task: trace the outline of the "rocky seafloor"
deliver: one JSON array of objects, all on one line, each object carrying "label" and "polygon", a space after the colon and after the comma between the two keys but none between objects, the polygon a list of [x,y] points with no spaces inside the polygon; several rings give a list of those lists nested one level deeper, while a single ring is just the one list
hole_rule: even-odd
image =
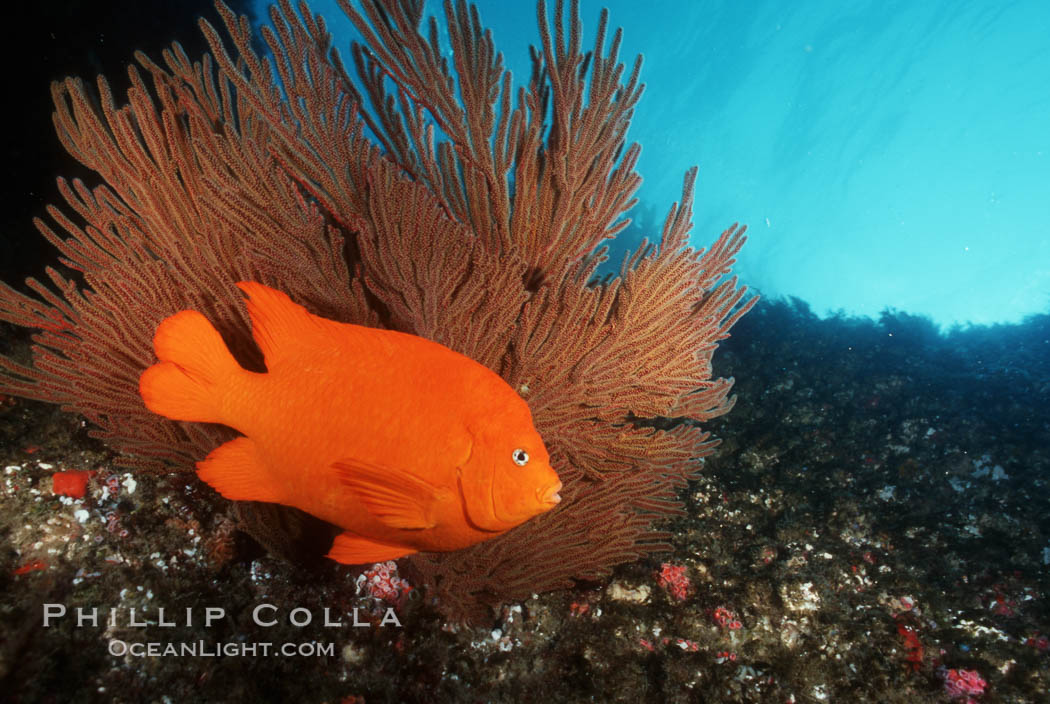
[{"label": "rocky seafloor", "polygon": [[[763,303],[741,321],[716,355],[716,373],[736,376],[737,407],[710,427],[724,442],[683,495],[688,516],[668,521],[674,551],[618,567],[610,579],[508,605],[480,628],[448,623],[392,570],[374,570],[363,580],[355,569],[331,564],[307,571],[271,557],[237,529],[225,502],[191,476],[138,476],[116,467],[112,453],[89,437],[81,419],[41,404],[5,397],[0,403],[0,699],[16,702],[181,702],[188,701],[407,702],[598,701],[661,702],[1043,702],[1050,688],[1050,319],[1042,315],[1021,326],[971,329],[940,338],[925,320],[887,313],[879,322],[817,318],[797,303]],[[94,470],[82,499],[55,494],[56,471]],[[166,645],[194,644],[198,655],[162,654]],[[76,608],[98,609],[97,625],[77,621]],[[206,627],[206,607],[224,610]],[[135,653],[152,642],[161,654]]]}]

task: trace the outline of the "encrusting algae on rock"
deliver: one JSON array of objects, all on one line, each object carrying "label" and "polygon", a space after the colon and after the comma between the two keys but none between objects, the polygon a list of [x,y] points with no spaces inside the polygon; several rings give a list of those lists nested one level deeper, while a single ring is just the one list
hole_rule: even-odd
[{"label": "encrusting algae on rock", "polygon": [[347,564],[376,563],[420,551],[454,551],[497,535],[559,504],[561,486],[526,404],[497,374],[444,346],[413,335],[337,322],[312,315],[280,292],[253,282],[237,284],[247,295],[253,337],[263,352],[267,373],[250,372],[240,366],[213,325],[199,311],[182,311],[160,323],[153,342],[160,361],[142,373],[140,391],[149,410],[174,420],[227,424],[244,434],[214,449],[198,466],[198,476],[229,500],[279,503],[295,507],[346,530],[336,538],[328,557]]}]

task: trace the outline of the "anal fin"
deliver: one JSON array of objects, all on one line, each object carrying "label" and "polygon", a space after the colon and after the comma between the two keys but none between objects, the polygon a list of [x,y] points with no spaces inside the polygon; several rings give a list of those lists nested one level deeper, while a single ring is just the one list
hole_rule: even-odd
[{"label": "anal fin", "polygon": [[412,547],[381,543],[347,532],[337,535],[327,556],[338,563],[354,565],[369,564],[395,559],[418,551]]},{"label": "anal fin", "polygon": [[260,458],[257,445],[248,437],[239,437],[220,446],[214,450],[203,460],[197,463],[197,475],[225,498],[232,500],[280,503],[283,499],[283,493],[279,484],[273,481]]}]

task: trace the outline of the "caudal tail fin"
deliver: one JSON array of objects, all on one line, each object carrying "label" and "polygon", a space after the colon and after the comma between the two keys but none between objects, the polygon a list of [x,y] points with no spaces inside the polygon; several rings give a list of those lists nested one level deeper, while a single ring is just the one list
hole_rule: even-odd
[{"label": "caudal tail fin", "polygon": [[221,397],[231,378],[245,372],[231,354],[219,333],[201,313],[193,310],[185,310],[168,317],[158,326],[154,339],[154,346],[159,362],[145,370],[140,379],[140,393],[147,407],[153,412],[174,420],[223,423]]}]

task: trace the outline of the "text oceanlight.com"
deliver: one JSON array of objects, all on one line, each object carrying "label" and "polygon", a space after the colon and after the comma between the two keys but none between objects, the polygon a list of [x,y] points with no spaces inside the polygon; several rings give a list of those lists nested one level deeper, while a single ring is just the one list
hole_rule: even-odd
[{"label": "text oceanlight.com", "polygon": [[312,642],[275,644],[270,642],[247,643],[243,642],[209,643],[204,641],[172,643],[150,642],[128,642],[117,639],[109,640],[108,648],[110,655],[117,657],[129,656],[136,657],[265,657],[273,656],[286,657],[334,657],[336,644]]}]

